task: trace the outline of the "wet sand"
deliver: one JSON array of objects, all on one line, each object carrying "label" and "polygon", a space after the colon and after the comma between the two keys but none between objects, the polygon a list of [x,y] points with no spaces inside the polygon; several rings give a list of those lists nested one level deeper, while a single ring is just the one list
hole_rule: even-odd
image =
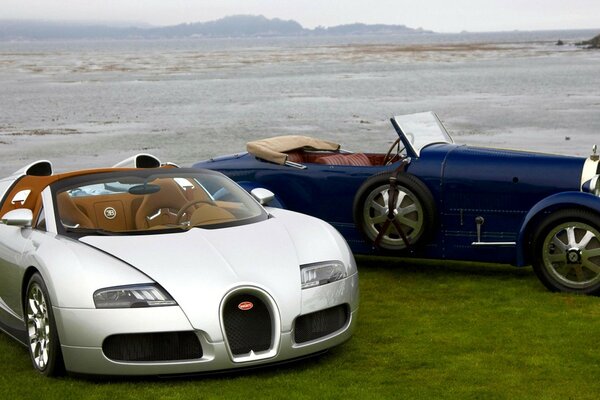
[{"label": "wet sand", "polygon": [[388,121],[391,115],[430,110],[436,111],[458,143],[516,148],[587,156],[593,143],[600,144],[600,77],[598,71],[600,52],[587,51],[573,46],[556,46],[550,41],[439,43],[386,43],[384,39],[370,43],[284,44],[266,44],[257,39],[251,46],[233,41],[221,48],[213,44],[164,42],[114,46],[79,43],[19,44],[0,46],[0,81],[4,92],[0,99],[0,174],[5,175],[36,159],[50,159],[58,172],[75,168],[108,166],[137,152],[152,152],[163,160],[188,165],[203,158],[244,150],[246,141],[281,134],[305,134],[338,141],[351,150],[384,151],[396,135]]}]

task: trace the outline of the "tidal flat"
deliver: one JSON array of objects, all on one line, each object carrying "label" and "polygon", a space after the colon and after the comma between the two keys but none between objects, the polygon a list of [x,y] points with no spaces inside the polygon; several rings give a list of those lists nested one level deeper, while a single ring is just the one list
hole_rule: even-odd
[{"label": "tidal flat", "polygon": [[[109,166],[135,153],[148,152],[184,166],[205,158],[244,150],[246,141],[277,135],[302,134],[341,142],[349,150],[384,151],[396,136],[388,120],[393,115],[432,110],[440,116],[457,143],[521,149],[588,156],[594,143],[600,145],[600,51],[585,50],[572,43],[594,36],[595,31],[561,31],[447,35],[433,34],[393,36],[316,38],[255,38],[115,41],[29,42],[0,42],[0,158],[0,174],[5,175],[36,159],[51,159],[57,172],[78,168]],[[565,46],[554,45],[559,38],[566,42]]]}]

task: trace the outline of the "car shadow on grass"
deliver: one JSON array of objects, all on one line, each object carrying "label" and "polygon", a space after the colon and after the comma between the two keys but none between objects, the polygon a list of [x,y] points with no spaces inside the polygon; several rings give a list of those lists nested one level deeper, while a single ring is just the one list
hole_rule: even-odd
[{"label": "car shadow on grass", "polygon": [[252,366],[228,370],[184,374],[162,375],[134,376],[115,376],[91,375],[68,373],[69,377],[88,382],[98,384],[127,383],[149,383],[165,381],[178,382],[209,379],[213,381],[249,378],[268,378],[278,375],[289,373],[297,374],[314,368],[321,364],[329,362],[338,350],[335,348],[303,357],[272,364]]},{"label": "car shadow on grass", "polygon": [[535,278],[535,274],[530,266],[526,267],[516,267],[506,264],[497,264],[478,262],[455,261],[401,258],[393,257],[385,257],[365,256],[357,255],[356,260],[360,271],[362,269],[396,271],[401,274],[409,273],[424,274],[428,276],[452,274],[470,276],[485,276],[504,277],[513,279],[524,278]]},{"label": "car shadow on grass", "polygon": [[396,282],[401,286],[410,281],[417,288],[434,286],[435,284],[466,285],[478,285],[485,287],[509,286],[516,290],[526,291],[530,293],[550,293],[541,283],[536,276],[531,266],[523,267],[515,267],[510,265],[475,262],[470,262],[439,260],[429,260],[388,257],[358,256],[356,257],[361,283],[366,276],[376,276],[379,280],[386,279],[391,283]]}]

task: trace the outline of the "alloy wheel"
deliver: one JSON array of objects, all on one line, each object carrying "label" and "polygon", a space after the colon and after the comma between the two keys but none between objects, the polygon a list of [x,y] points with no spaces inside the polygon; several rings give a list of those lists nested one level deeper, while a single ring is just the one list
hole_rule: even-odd
[{"label": "alloy wheel", "polygon": [[35,367],[39,370],[43,370],[47,367],[50,357],[50,347],[52,339],[50,332],[50,317],[45,296],[41,288],[37,283],[33,283],[29,289],[26,302],[27,312],[27,325],[30,350]]},{"label": "alloy wheel", "polygon": [[600,282],[600,232],[592,226],[582,222],[565,222],[556,226],[548,232],[543,243],[542,254],[543,266],[551,277],[567,287],[574,289],[580,289],[592,286]]}]

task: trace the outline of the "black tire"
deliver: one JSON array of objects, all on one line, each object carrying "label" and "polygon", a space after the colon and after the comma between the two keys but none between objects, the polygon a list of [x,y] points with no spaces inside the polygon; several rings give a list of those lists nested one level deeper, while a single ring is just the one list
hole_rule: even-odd
[{"label": "black tire", "polygon": [[[418,179],[410,174],[403,173],[398,175],[397,186],[401,193],[400,202],[397,208],[398,212],[397,220],[401,226],[404,234],[408,239],[412,249],[424,243],[433,235],[435,229],[436,209],[433,197],[427,186]],[[384,172],[368,178],[358,190],[353,203],[354,220],[357,228],[369,243],[374,243],[386,219],[387,207],[387,191],[390,185],[389,180],[392,173]],[[396,228],[392,225],[379,243],[379,247],[383,249],[396,252],[406,250],[407,246]]]},{"label": "black tire", "polygon": [[533,248],[532,262],[534,271],[542,283],[550,290],[556,292],[566,292],[593,295],[600,295],[600,216],[590,211],[579,209],[566,209],[552,213],[542,221],[535,231],[533,238]]},{"label": "black tire", "polygon": [[47,376],[61,376],[64,372],[64,366],[59,338],[57,331],[51,302],[47,288],[40,274],[36,272],[30,279],[27,286],[24,299],[25,321],[28,334],[28,346],[29,352],[34,368],[41,374]]}]

